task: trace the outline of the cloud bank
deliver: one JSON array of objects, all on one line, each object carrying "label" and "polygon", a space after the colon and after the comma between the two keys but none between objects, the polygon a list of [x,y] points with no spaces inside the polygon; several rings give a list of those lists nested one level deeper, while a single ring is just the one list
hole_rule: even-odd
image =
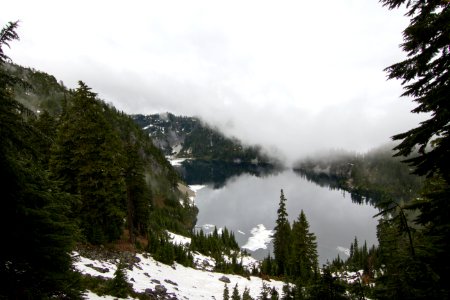
[{"label": "cloud bank", "polygon": [[18,19],[22,20],[19,30],[21,41],[13,44],[8,54],[15,62],[51,73],[72,89],[78,80],[83,80],[102,98],[128,113],[146,114],[169,111],[178,114],[196,116],[249,144],[260,144],[270,151],[276,151],[290,161],[323,149],[334,148],[363,151],[389,141],[390,136],[416,126],[424,117],[411,114],[412,101],[398,98],[402,91],[399,81],[386,81],[385,68],[405,57],[398,46],[402,41],[401,32],[408,22],[401,11],[389,11],[376,1],[368,3],[355,0],[335,1],[330,0],[301,3],[297,1],[228,1],[224,2],[208,1],[66,1],[62,2],[46,1],[16,0],[5,4],[0,15],[0,23]]}]

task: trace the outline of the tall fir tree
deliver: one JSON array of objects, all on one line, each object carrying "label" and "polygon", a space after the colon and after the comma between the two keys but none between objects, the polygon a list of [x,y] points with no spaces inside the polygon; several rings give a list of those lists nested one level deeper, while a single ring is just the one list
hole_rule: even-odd
[{"label": "tall fir tree", "polygon": [[274,229],[275,232],[273,236],[273,243],[275,260],[277,268],[277,275],[283,275],[288,272],[287,268],[288,264],[290,250],[291,234],[291,229],[290,224],[288,220],[288,215],[286,209],[286,203],[287,199],[285,198],[283,190],[281,190],[280,197],[279,206],[277,212],[277,216],[276,225]]},{"label": "tall fir tree", "polygon": [[[450,295],[448,288],[450,269],[450,244],[449,240],[450,234],[450,181],[450,105],[449,97],[450,93],[450,51],[448,46],[450,42],[450,6],[448,1],[434,0],[430,1],[410,0],[380,0],[389,10],[405,5],[410,22],[403,34],[404,41],[401,47],[408,54],[406,59],[391,66],[386,69],[390,79],[400,79],[404,88],[403,96],[411,97],[418,104],[412,113],[426,113],[430,117],[417,127],[396,135],[392,138],[402,142],[395,148],[398,156],[408,156],[418,148],[418,154],[407,158],[406,162],[413,166],[416,174],[428,176],[428,185],[423,196],[409,207],[420,210],[419,215],[416,220],[419,225],[423,227],[423,232],[428,240],[428,246],[422,248],[427,251],[416,254],[414,260],[422,271],[427,270],[428,278],[434,278],[433,282],[414,283],[415,289],[422,285],[424,297],[431,290],[441,294],[435,298],[448,299]],[[419,278],[421,274],[417,272],[413,277]]]},{"label": "tall fir tree", "polygon": [[292,250],[290,259],[292,264],[292,274],[301,282],[305,284],[314,279],[318,273],[318,263],[317,244],[315,235],[309,231],[309,223],[302,209],[298,219],[293,223],[292,230]]},{"label": "tall fir tree", "polygon": [[21,79],[9,75],[5,70],[5,63],[9,59],[3,49],[19,37],[15,32],[18,22],[10,22],[0,33],[0,170],[2,198],[0,225],[4,230],[2,236],[5,243],[0,249],[0,281],[2,285],[0,292],[0,299],[48,299],[52,298],[75,299],[80,297],[77,284],[77,275],[72,269],[71,251],[73,246],[76,228],[68,219],[70,196],[60,191],[55,183],[48,178],[47,173],[39,162],[43,156],[40,147],[33,143],[40,131],[27,121],[33,117],[32,113],[14,99],[13,88],[15,84],[23,83]]},{"label": "tall fir tree", "polygon": [[53,148],[50,163],[52,173],[62,182],[62,187],[68,192],[78,196],[81,202],[78,213],[82,231],[88,242],[95,244],[100,244],[118,239],[122,233],[125,207],[124,159],[120,141],[117,134],[105,118],[102,107],[89,87],[80,81],[79,86],[74,92],[71,101],[62,117],[61,122]]}]

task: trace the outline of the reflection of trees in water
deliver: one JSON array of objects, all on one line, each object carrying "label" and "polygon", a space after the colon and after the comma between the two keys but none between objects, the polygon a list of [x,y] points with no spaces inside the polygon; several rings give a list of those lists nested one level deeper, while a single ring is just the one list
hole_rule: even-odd
[{"label": "reflection of trees in water", "polygon": [[361,188],[350,187],[347,182],[347,178],[340,176],[332,174],[327,174],[320,172],[319,173],[302,169],[294,169],[294,172],[302,178],[306,179],[308,181],[316,184],[322,187],[327,187],[331,190],[340,190],[344,192],[342,193],[348,192],[350,196],[353,203],[362,204],[370,204],[376,207],[380,202],[384,201],[387,196],[383,192],[370,190],[369,189]]},{"label": "reflection of trees in water", "polygon": [[237,163],[233,163],[216,160],[211,161],[201,160],[188,160],[183,162],[181,166],[176,167],[183,179],[188,185],[201,184],[212,184],[215,189],[223,187],[229,178],[245,174],[251,174],[259,177],[277,173],[281,170],[269,164],[254,164],[245,162]]}]

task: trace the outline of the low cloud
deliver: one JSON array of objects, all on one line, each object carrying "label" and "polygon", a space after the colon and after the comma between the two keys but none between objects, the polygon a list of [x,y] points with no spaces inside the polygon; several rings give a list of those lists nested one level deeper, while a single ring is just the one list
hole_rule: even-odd
[{"label": "low cloud", "polygon": [[13,44],[9,55],[15,62],[51,73],[70,87],[75,87],[78,80],[83,80],[102,98],[128,113],[146,114],[169,111],[176,114],[196,116],[249,144],[259,144],[292,162],[298,158],[328,148],[364,151],[388,141],[391,136],[416,126],[424,117],[411,114],[412,101],[398,98],[402,92],[400,82],[386,81],[384,68],[404,58],[398,46],[401,42],[401,32],[409,21],[403,15],[404,11],[389,11],[378,3],[362,3],[352,0],[340,1],[300,2],[228,1],[220,4],[207,1],[144,2],[132,1],[128,3],[73,1],[58,5],[51,1],[31,1],[19,0],[6,3],[0,19],[3,24],[11,20],[21,19],[19,31],[21,41]]}]

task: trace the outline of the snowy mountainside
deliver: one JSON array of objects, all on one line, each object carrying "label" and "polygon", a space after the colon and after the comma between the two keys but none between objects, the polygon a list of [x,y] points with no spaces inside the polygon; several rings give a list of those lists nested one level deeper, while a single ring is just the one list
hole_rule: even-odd
[{"label": "snowy mountainside", "polygon": [[132,115],[133,120],[152,138],[154,144],[162,150],[167,156],[178,157],[185,157],[212,160],[218,160],[240,162],[269,162],[274,160],[262,154],[260,146],[245,146],[237,139],[227,137],[217,130],[205,124],[199,119],[194,117],[176,116],[170,113],[162,113],[164,114],[140,115],[142,114]]},{"label": "snowy mountainside", "polygon": [[[264,280],[258,277],[251,276],[247,278],[237,275],[217,273],[202,269],[185,267],[176,263],[172,265],[166,265],[156,261],[149,255],[144,254],[136,254],[134,258],[134,263],[125,269],[128,283],[130,283],[135,291],[139,293],[150,293],[161,292],[173,299],[222,299],[225,282],[231,291],[237,283],[240,295],[243,293],[245,288],[250,289],[250,295],[255,299],[260,295],[263,283],[270,288],[274,287],[281,295],[284,283],[280,281],[269,280]],[[75,261],[74,266],[79,272],[93,276],[99,276],[109,279],[113,278],[119,262],[119,259],[92,259],[74,252],[73,255]],[[86,299],[114,299],[116,298],[103,297],[99,297],[92,292],[88,292],[84,294]],[[171,234],[174,242],[189,242],[185,238]],[[211,260],[213,259],[205,256],[201,260]]]}]

